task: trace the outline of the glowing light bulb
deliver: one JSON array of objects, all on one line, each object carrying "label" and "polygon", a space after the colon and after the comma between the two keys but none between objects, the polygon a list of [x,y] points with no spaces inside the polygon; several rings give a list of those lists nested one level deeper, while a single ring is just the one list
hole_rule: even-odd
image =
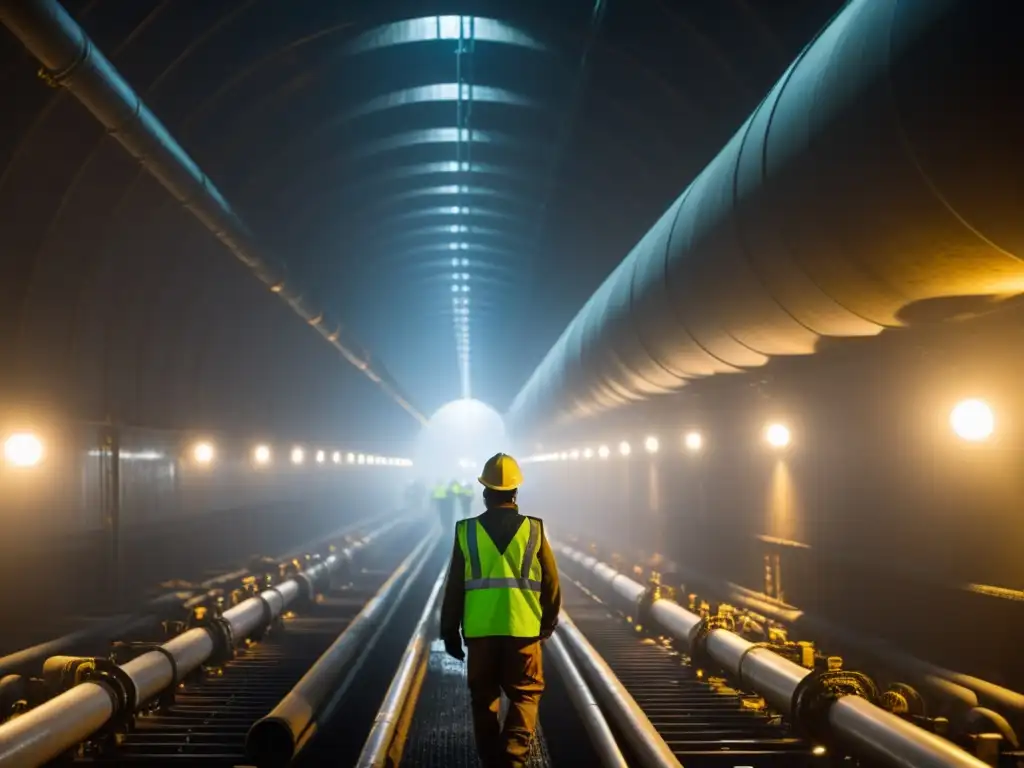
[{"label": "glowing light bulb", "polygon": [[42,461],[44,454],[43,442],[35,435],[31,433],[24,432],[11,434],[4,443],[4,458],[10,464],[17,467],[32,467],[37,465]]},{"label": "glowing light bulb", "polygon": [[776,448],[783,448],[789,445],[791,441],[791,435],[790,431],[785,425],[778,423],[773,423],[768,426],[765,431],[765,438],[770,445]]},{"label": "glowing light bulb", "polygon": [[974,399],[961,401],[955,406],[950,415],[950,424],[956,435],[962,439],[971,442],[979,442],[987,439],[994,433],[994,414],[990,406],[982,400]]},{"label": "glowing light bulb", "polygon": [[205,442],[198,442],[193,449],[193,457],[197,463],[204,464],[208,464],[212,462],[215,454],[212,444]]}]

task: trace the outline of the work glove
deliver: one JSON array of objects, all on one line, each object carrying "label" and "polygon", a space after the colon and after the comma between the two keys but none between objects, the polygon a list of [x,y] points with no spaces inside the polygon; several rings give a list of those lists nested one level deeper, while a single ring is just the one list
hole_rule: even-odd
[{"label": "work glove", "polygon": [[456,639],[454,640],[445,638],[444,641],[446,653],[453,658],[459,661],[465,661],[465,653],[460,639]]}]

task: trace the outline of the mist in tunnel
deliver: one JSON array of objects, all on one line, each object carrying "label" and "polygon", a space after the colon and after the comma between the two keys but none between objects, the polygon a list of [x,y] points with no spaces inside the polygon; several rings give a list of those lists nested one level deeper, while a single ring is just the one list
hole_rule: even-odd
[{"label": "mist in tunnel", "polygon": [[414,449],[414,459],[419,479],[429,483],[457,480],[464,483],[474,483],[487,459],[498,452],[514,453],[514,449],[509,443],[502,415],[488,405],[476,399],[462,399],[446,403],[432,415],[417,437]]}]

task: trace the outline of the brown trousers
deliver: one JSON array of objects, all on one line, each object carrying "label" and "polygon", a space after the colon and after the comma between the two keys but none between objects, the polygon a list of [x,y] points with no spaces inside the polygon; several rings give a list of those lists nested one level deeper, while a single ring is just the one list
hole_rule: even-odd
[{"label": "brown trousers", "polygon": [[[541,641],[537,640],[508,637],[467,638],[468,656],[467,673],[477,750],[484,768],[523,768],[527,765],[532,738],[536,727],[540,698],[544,688]],[[503,691],[510,702],[503,729],[499,723],[500,695]]]}]

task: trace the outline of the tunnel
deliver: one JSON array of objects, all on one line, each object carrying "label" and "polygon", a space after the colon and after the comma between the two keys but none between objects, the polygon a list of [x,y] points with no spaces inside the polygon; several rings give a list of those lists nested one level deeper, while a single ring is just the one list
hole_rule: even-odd
[{"label": "tunnel", "polygon": [[[1024,69],[1011,3],[994,0],[804,0],[775,4],[734,0],[343,2],[260,0],[0,0],[0,357],[0,767],[4,757],[8,713],[4,656],[180,595],[209,601],[181,627],[220,626],[235,603],[262,595],[268,627],[294,618],[284,607],[344,574],[346,590],[385,571],[348,569],[363,549],[395,570],[398,615],[429,656],[430,607],[449,593],[427,577],[469,545],[444,515],[476,520],[502,501],[538,523],[526,551],[550,545],[563,580],[608,607],[627,592],[626,622],[645,634],[662,599],[702,617],[686,661],[699,666],[709,633],[755,625],[766,646],[797,647],[779,625],[840,649],[819,659],[821,680],[848,662],[869,668],[880,690],[855,694],[939,735],[944,717],[979,759],[987,759],[979,722],[996,729],[1007,761],[1024,718],[1024,671],[1015,640],[1024,629],[1023,473],[1024,120],[1017,93]],[[260,749],[279,761],[307,743],[285,715],[258,731]],[[587,618],[557,640],[569,660],[586,658]],[[427,565],[398,558],[388,537],[407,525]],[[337,694],[388,683],[378,659],[358,682],[336,682]],[[980,695],[969,712],[936,704],[951,686]],[[902,688],[910,667],[937,688],[915,699]],[[799,749],[841,748],[801,725]],[[560,764],[557,739],[546,734],[538,764]],[[278,576],[292,580],[278,602],[259,590]],[[499,456],[514,457],[519,475],[490,475]],[[377,614],[350,625],[377,639]],[[244,573],[235,591],[215,586],[226,572]],[[605,594],[586,579],[603,574],[620,586]]]}]

